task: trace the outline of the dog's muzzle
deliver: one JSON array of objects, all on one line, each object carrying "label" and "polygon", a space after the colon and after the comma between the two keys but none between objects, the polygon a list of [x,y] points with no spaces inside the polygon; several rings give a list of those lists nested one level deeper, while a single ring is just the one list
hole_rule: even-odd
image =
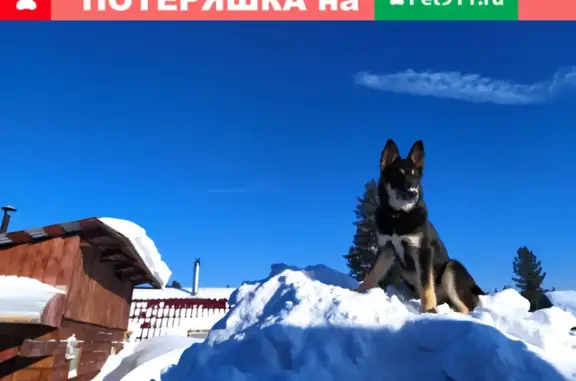
[{"label": "dog's muzzle", "polygon": [[413,200],[419,197],[419,189],[417,188],[412,187],[410,188],[409,188],[403,192],[402,193],[403,199],[408,200]]}]

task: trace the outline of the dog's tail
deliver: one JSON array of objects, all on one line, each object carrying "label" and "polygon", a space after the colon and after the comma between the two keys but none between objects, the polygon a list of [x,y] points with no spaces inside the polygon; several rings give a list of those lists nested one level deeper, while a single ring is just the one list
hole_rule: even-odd
[{"label": "dog's tail", "polygon": [[457,260],[451,258],[450,262],[459,269],[459,273],[460,271],[464,276],[466,280],[467,286],[463,286],[465,287],[470,286],[470,291],[472,294],[477,296],[482,295],[486,295],[486,293],[479,287],[474,279],[463,264]]}]

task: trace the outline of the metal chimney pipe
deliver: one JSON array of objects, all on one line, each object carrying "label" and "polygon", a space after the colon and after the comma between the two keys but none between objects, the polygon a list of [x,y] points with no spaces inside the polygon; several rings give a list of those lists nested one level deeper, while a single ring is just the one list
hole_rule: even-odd
[{"label": "metal chimney pipe", "polygon": [[199,287],[200,265],[200,259],[196,259],[195,263],[194,264],[194,274],[193,281],[192,294],[197,296]]},{"label": "metal chimney pipe", "polygon": [[16,212],[17,209],[11,206],[8,205],[1,208],[2,209],[4,213],[2,221],[0,228],[0,234],[2,233],[6,233],[7,231],[10,220],[10,212]]}]

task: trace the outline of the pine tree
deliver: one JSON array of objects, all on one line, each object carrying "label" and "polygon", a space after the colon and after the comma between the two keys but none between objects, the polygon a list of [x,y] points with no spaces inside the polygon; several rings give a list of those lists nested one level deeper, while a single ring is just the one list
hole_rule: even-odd
[{"label": "pine tree", "polygon": [[355,225],[356,229],[353,240],[353,245],[349,250],[348,254],[344,256],[350,270],[350,275],[359,281],[363,280],[376,258],[377,250],[377,240],[375,218],[375,212],[378,206],[378,200],[377,183],[373,179],[366,183],[363,196],[356,199],[358,203],[355,212],[356,219],[353,224]]},{"label": "pine tree", "polygon": [[519,248],[513,262],[513,271],[516,276],[512,278],[520,292],[522,296],[526,298],[530,303],[530,310],[533,311],[542,307],[540,306],[544,292],[542,284],[547,274],[542,270],[541,261],[526,247],[524,246]]},{"label": "pine tree", "polygon": [[[356,230],[353,240],[353,244],[348,253],[344,257],[347,261],[351,276],[357,280],[362,281],[376,260],[378,251],[377,238],[377,231],[375,219],[375,212],[379,205],[378,196],[378,186],[376,181],[373,179],[366,183],[363,196],[357,198],[358,204],[355,210],[356,219],[354,223]],[[400,274],[399,267],[396,263],[379,284],[384,288],[389,284],[397,284],[400,280]]]}]

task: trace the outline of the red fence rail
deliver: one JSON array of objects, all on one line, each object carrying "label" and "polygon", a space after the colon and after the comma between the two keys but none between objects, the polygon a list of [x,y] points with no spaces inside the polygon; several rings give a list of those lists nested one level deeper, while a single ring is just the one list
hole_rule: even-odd
[{"label": "red fence rail", "polygon": [[129,329],[132,333],[131,336],[137,341],[153,337],[171,334],[185,335],[193,331],[207,331],[228,312],[229,306],[226,299],[166,299],[132,300],[129,319]]}]

